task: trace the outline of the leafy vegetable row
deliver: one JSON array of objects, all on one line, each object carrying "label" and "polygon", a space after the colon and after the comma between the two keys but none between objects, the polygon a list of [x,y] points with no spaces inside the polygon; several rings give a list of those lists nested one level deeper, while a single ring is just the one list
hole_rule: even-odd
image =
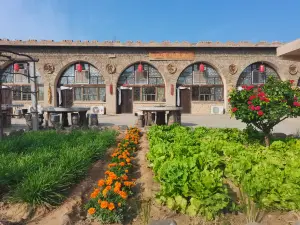
[{"label": "leafy vegetable row", "polygon": [[194,130],[176,125],[171,126],[152,126],[148,134],[150,145],[150,150],[148,157],[151,166],[155,174],[155,178],[161,185],[161,189],[157,196],[159,202],[165,204],[170,208],[194,216],[199,214],[204,216],[208,219],[213,219],[218,213],[236,210],[240,199],[233,198],[231,188],[228,184],[228,180],[238,188],[242,188],[245,193],[255,201],[260,208],[292,210],[300,208],[300,163],[300,141],[295,139],[288,139],[281,141],[274,141],[268,149],[261,144],[261,135],[252,130],[241,131],[237,129],[220,129],[199,127]]}]

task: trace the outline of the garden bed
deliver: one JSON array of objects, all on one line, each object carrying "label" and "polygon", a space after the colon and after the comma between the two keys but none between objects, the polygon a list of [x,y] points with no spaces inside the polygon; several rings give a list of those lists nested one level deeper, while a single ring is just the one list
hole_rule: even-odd
[{"label": "garden bed", "polygon": [[263,224],[288,224],[298,218],[291,211],[298,211],[300,207],[300,181],[298,176],[300,155],[300,140],[291,138],[273,141],[268,149],[261,144],[262,136],[253,130],[246,132],[235,129],[217,129],[200,127],[193,130],[189,128],[174,125],[169,127],[165,126],[153,126],[148,133],[150,150],[148,158],[156,180],[160,185],[160,189],[156,196],[158,203],[166,206],[177,213],[189,215],[191,218],[200,217],[212,220],[222,217],[229,221],[233,220],[230,224],[240,224],[233,221],[237,219],[244,222],[262,218]]},{"label": "garden bed", "polygon": [[1,202],[13,202],[24,203],[33,206],[45,206],[49,207],[59,205],[67,197],[71,187],[82,179],[86,174],[92,163],[98,159],[103,157],[108,148],[114,144],[117,132],[112,130],[102,131],[76,131],[69,133],[56,133],[55,131],[29,132],[17,137],[8,138],[1,142],[0,153],[0,178]]}]

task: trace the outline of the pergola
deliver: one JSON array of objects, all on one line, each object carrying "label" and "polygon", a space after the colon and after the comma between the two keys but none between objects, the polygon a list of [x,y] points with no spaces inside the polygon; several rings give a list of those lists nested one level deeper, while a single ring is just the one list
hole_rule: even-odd
[{"label": "pergola", "polygon": [[297,39],[297,40],[290,42],[284,45],[277,48],[277,56],[284,60],[288,60],[300,62],[300,39]]}]

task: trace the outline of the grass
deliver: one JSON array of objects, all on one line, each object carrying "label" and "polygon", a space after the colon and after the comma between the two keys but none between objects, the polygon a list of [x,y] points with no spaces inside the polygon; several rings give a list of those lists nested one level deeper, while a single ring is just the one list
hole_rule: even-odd
[{"label": "grass", "polygon": [[54,131],[44,131],[42,132],[29,132],[17,137],[9,138],[1,142],[0,151],[0,196],[7,200],[18,202],[25,202],[34,205],[58,205],[64,200],[69,188],[85,176],[88,169],[94,161],[102,157],[108,148],[115,143],[116,131],[104,131],[100,132],[94,131],[74,131],[71,133],[57,133]]}]

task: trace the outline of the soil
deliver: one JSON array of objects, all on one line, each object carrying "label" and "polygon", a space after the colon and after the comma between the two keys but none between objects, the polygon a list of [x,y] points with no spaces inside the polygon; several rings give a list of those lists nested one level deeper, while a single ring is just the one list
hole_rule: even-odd
[{"label": "soil", "polygon": [[[145,221],[171,219],[175,221],[179,225],[242,225],[247,224],[245,214],[240,213],[235,215],[231,214],[224,215],[214,221],[208,222],[200,217],[191,217],[173,212],[164,206],[158,205],[155,201],[155,195],[159,190],[159,184],[153,180],[154,175],[152,171],[148,166],[146,155],[149,150],[149,146],[146,134],[145,132],[140,141],[140,146],[133,161],[134,169],[132,177],[137,179],[137,185],[134,190],[135,194],[133,198],[129,199],[129,212],[125,224],[138,225],[144,225],[149,224]],[[88,201],[87,197],[91,192],[96,182],[104,176],[104,172],[110,160],[110,154],[115,147],[111,147],[108,151],[104,158],[96,162],[89,171],[87,178],[75,187],[66,201],[59,207],[49,212],[43,208],[39,208],[35,213],[30,222],[25,224],[34,225],[99,225],[100,223],[90,220],[86,217],[86,213],[82,206]],[[273,212],[262,215],[261,225],[293,225],[300,217],[296,213],[290,212]],[[15,221],[20,221],[20,219],[30,212],[26,205],[9,205],[1,203],[0,206],[0,224],[2,219],[9,219]],[[18,217],[17,209],[22,209],[23,215]],[[122,132],[117,139],[120,140],[125,136]],[[145,211],[148,205],[148,213]]]}]

